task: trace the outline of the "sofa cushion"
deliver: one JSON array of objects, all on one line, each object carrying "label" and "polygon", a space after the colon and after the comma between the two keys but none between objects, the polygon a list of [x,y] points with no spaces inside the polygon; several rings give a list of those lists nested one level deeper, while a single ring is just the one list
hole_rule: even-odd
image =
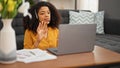
[{"label": "sofa cushion", "polygon": [[2,29],[3,25],[1,19],[0,22],[0,31]]},{"label": "sofa cushion", "polygon": [[19,35],[24,34],[23,20],[22,18],[15,18],[13,21],[12,25],[15,30],[16,35]]},{"label": "sofa cushion", "polygon": [[22,49],[23,49],[24,36],[25,35],[17,35],[16,38],[17,50]]},{"label": "sofa cushion", "polygon": [[71,10],[65,9],[67,10],[59,10],[61,9],[58,10],[62,18],[61,24],[69,24],[69,11],[72,11],[79,12],[79,10]]},{"label": "sofa cushion", "polygon": [[68,11],[65,11],[59,10],[59,12],[62,17],[61,25],[62,24],[68,24],[69,22],[69,16]]},{"label": "sofa cushion", "polygon": [[118,35],[113,35],[107,34],[103,34],[101,35],[97,35],[96,38],[96,45],[109,49],[116,52],[120,53],[120,36]]},{"label": "sofa cushion", "polygon": [[105,18],[104,22],[104,26],[105,34],[120,35],[120,20],[118,19]]}]

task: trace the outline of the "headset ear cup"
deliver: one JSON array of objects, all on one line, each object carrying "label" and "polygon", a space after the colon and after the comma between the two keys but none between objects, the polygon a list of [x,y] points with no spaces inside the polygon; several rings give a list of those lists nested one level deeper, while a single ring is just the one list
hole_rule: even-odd
[{"label": "headset ear cup", "polygon": [[38,20],[38,16],[36,10],[35,11],[35,15]]}]

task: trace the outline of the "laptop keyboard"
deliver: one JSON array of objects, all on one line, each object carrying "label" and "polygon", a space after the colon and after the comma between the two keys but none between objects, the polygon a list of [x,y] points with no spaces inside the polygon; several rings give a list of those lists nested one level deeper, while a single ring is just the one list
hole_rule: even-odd
[{"label": "laptop keyboard", "polygon": [[58,50],[56,49],[52,50],[55,52],[58,52]]},{"label": "laptop keyboard", "polygon": [[56,48],[49,48],[48,50],[55,52],[58,52],[58,49]]}]

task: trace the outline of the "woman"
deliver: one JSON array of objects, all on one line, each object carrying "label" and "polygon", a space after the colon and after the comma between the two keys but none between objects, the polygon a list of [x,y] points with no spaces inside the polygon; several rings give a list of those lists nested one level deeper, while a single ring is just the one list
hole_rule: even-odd
[{"label": "woman", "polygon": [[29,9],[29,13],[30,13],[32,17],[28,16],[24,17],[23,21],[24,20],[25,31],[24,40],[24,48],[31,49],[35,48],[39,48],[44,50],[48,48],[57,47],[58,36],[59,32],[58,28],[60,21],[60,16],[57,10],[51,3],[42,1],[33,6]]}]

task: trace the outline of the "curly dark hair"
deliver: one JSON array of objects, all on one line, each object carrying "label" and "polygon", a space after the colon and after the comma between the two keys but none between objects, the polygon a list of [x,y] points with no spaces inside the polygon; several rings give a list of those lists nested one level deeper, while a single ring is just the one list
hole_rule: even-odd
[{"label": "curly dark hair", "polygon": [[39,21],[37,17],[36,16],[36,12],[38,14],[39,9],[44,6],[47,6],[49,9],[51,13],[51,19],[49,25],[48,23],[48,27],[54,28],[58,28],[59,24],[61,20],[61,17],[58,11],[55,6],[50,3],[50,2],[41,1],[39,2],[33,6],[29,9],[29,13],[32,15],[32,19],[31,20],[29,16],[24,17],[23,20],[25,30],[28,29],[35,33],[38,31],[36,31],[39,24]]}]

